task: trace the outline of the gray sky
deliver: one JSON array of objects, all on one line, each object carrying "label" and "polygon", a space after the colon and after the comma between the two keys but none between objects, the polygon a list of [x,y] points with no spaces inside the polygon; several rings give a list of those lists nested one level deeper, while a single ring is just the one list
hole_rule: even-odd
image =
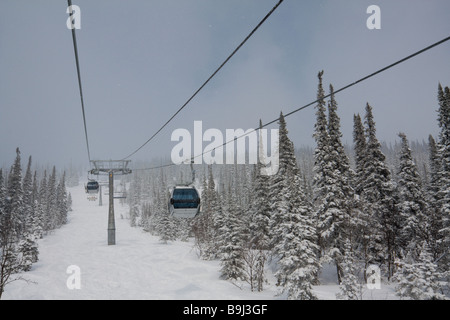
[{"label": "gray sky", "polygon": [[[450,35],[450,2],[446,0],[398,0],[394,1],[320,0],[315,1],[285,0],[280,7],[224,68],[177,117],[150,143],[130,159],[134,161],[169,155],[176,143],[170,140],[171,132],[179,127],[193,131],[194,120],[203,120],[203,129],[248,129],[257,126],[259,121],[267,122],[316,99],[317,73],[323,69],[326,91],[330,83],[337,89]],[[121,159],[143,144],[201,85],[278,1],[274,0],[95,0],[73,0],[81,9],[81,30],[76,30],[92,159]],[[52,0],[0,0],[0,166],[10,166],[15,156],[15,148],[20,147],[23,158],[32,155],[35,163],[64,165],[70,163],[88,165],[71,32],[66,28],[67,2]],[[438,82],[450,86],[450,41],[336,96],[345,142],[352,143],[353,113],[363,113],[367,101],[373,106],[379,140],[390,142],[398,141],[397,132],[404,131],[410,140],[421,140],[438,132],[436,119]],[[297,146],[313,144],[314,107],[287,118],[290,137]],[[381,7],[381,30],[368,30],[366,8],[373,3]]]}]

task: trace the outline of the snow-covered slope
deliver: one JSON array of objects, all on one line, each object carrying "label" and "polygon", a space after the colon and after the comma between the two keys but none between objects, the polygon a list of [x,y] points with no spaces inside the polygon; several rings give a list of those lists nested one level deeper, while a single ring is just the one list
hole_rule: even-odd
[{"label": "snow-covered slope", "polygon": [[[116,245],[107,246],[108,196],[103,196],[103,206],[99,206],[97,201],[88,201],[82,185],[68,189],[73,199],[73,211],[69,213],[69,223],[39,241],[39,261],[33,265],[32,270],[23,274],[23,277],[33,282],[16,281],[8,284],[2,299],[228,299],[273,299],[275,290],[268,290],[262,293],[253,293],[247,290],[242,290],[229,282],[219,279],[219,261],[204,261],[197,258],[192,242],[175,242],[164,244],[157,238],[137,228],[130,227],[129,222],[125,217],[128,207],[115,203],[116,231]],[[69,266],[79,266],[81,289],[69,289],[66,281],[72,282],[76,273]]]},{"label": "snow-covered slope", "polygon": [[[198,258],[191,242],[171,242],[167,244],[161,243],[158,238],[144,232],[139,228],[130,227],[129,222],[125,217],[129,207],[120,205],[118,200],[115,205],[116,237],[116,245],[107,246],[108,196],[103,196],[103,206],[99,206],[97,201],[88,201],[82,185],[77,187],[68,189],[72,196],[73,204],[68,223],[39,241],[39,261],[33,265],[32,270],[23,274],[24,278],[31,282],[17,281],[8,284],[2,299],[117,299],[214,300],[218,299],[229,300],[241,299],[256,300],[283,299],[283,296],[276,296],[277,290],[273,280],[262,293],[251,292],[244,283],[242,289],[232,283],[219,279],[220,261],[205,261]],[[332,280],[331,269],[322,274],[323,284],[315,288],[318,299],[335,299],[335,294],[339,292],[339,287]],[[383,286],[381,290],[364,290],[364,299],[391,299],[395,298],[392,288]],[[77,267],[79,272],[80,288],[70,289],[76,276]]]}]

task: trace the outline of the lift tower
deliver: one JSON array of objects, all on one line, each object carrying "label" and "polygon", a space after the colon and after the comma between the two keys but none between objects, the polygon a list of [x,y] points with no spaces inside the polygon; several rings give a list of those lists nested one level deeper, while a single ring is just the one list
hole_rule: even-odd
[{"label": "lift tower", "polygon": [[109,203],[108,226],[107,231],[108,241],[108,245],[115,245],[115,230],[114,203],[114,175],[122,175],[131,174],[132,170],[127,167],[132,160],[91,160],[92,165],[94,169],[91,170],[90,173],[96,175],[103,174],[107,174],[109,177]]}]

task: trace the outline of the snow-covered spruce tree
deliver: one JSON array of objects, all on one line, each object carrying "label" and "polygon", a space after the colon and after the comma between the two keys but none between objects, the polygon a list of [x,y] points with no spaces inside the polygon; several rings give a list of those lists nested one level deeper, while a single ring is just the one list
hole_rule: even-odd
[{"label": "snow-covered spruce tree", "polygon": [[8,199],[6,202],[6,213],[10,215],[10,219],[14,234],[17,240],[20,239],[21,234],[24,232],[26,219],[25,214],[25,210],[23,202],[23,196],[22,175],[21,162],[20,151],[18,147],[16,150],[16,156],[15,160],[8,177],[8,182],[7,187]]},{"label": "snow-covered spruce tree", "polygon": [[206,175],[203,175],[202,181],[201,204],[202,212],[193,219],[192,224],[192,231],[194,235],[195,241],[195,245],[199,256],[204,259],[207,259],[206,255],[205,255],[207,243],[209,242],[210,232],[209,234],[209,229],[212,224],[212,220],[211,216],[206,214],[209,209],[208,190],[208,186],[207,182]]},{"label": "snow-covered spruce tree", "polygon": [[287,167],[285,172],[287,180],[285,180],[287,188],[284,191],[286,210],[282,211],[283,215],[278,230],[282,235],[280,240],[273,249],[279,259],[277,264],[278,268],[275,274],[277,281],[277,285],[281,288],[280,293],[287,293],[287,298],[291,300],[313,300],[317,299],[312,289],[312,285],[317,284],[317,279],[319,268],[319,263],[317,258],[319,249],[316,243],[317,242],[316,231],[313,220],[311,216],[311,210],[305,204],[299,173],[296,167]]},{"label": "snow-covered spruce tree", "polygon": [[24,179],[23,184],[25,221],[25,227],[24,227],[19,241],[17,245],[17,251],[20,256],[21,265],[20,266],[21,271],[30,271],[33,263],[37,262],[39,253],[37,241],[39,236],[40,238],[38,222],[36,219],[35,207],[32,202],[33,198],[33,189],[31,169],[31,155],[29,159],[26,173]]},{"label": "snow-covered spruce tree", "polygon": [[222,224],[226,223],[222,218],[222,211],[220,207],[220,200],[219,196],[217,192],[212,169],[212,165],[208,165],[208,180],[206,194],[207,192],[207,197],[206,212],[205,212],[208,216],[206,217],[208,228],[208,240],[207,247],[205,252],[206,256],[212,259],[217,258],[218,250],[219,229]]},{"label": "snow-covered spruce tree", "polygon": [[[159,236],[161,231],[162,226],[161,222],[164,214],[168,214],[168,203],[169,195],[167,189],[167,184],[164,173],[161,169],[158,177],[154,181],[152,188],[151,207],[152,214],[149,217],[149,221],[145,224],[148,226],[148,230],[152,235]],[[134,188],[130,188],[131,199],[134,195]]]},{"label": "snow-covered spruce tree", "polygon": [[363,193],[365,182],[365,170],[367,159],[367,142],[364,127],[360,115],[356,114],[354,117],[353,138],[354,146],[355,172],[353,183],[356,196],[355,199],[355,216],[354,218],[356,231],[355,240],[357,247],[355,255],[363,261],[364,261],[364,271],[369,266],[369,262],[374,259],[370,247],[373,242],[372,239],[372,231],[368,222],[371,216],[370,216],[367,202],[363,195]]},{"label": "snow-covered spruce tree", "polygon": [[22,261],[18,258],[20,258],[17,247],[17,238],[13,221],[12,216],[9,212],[4,212],[0,217],[0,290],[0,300],[5,289],[6,285],[21,278],[16,276],[14,275],[23,270],[21,269]]},{"label": "snow-covered spruce tree", "polygon": [[268,185],[269,177],[260,174],[258,166],[255,166],[254,190],[255,194],[251,208],[251,219],[250,226],[251,238],[250,242],[254,248],[266,250],[269,248],[270,240],[270,232],[269,228],[270,218],[270,205],[268,197]]},{"label": "snow-covered spruce tree", "polygon": [[343,258],[341,264],[343,275],[340,285],[340,293],[336,294],[336,298],[343,300],[356,300],[361,299],[361,284],[358,279],[357,266],[357,261],[356,257],[353,252],[351,241],[348,238],[345,243],[344,249],[344,253]]},{"label": "snow-covered spruce tree", "polygon": [[43,235],[43,210],[39,200],[39,182],[37,176],[37,171],[34,171],[33,177],[32,188],[31,199],[33,208],[32,211],[32,216],[30,217],[31,231],[34,235],[36,239],[41,239]]},{"label": "snow-covered spruce tree", "polygon": [[[7,213],[6,209],[6,205],[7,199],[6,201],[7,193],[7,192],[4,181],[3,172],[2,168],[0,168],[0,231],[4,228],[3,224],[4,216],[5,218]],[[0,244],[1,246],[1,242]]]},{"label": "snow-covered spruce tree", "polygon": [[[440,163],[439,177],[440,175],[438,198],[442,221],[442,228],[440,231],[441,237],[440,241],[442,252],[446,252],[445,256],[441,259],[439,264],[442,269],[448,271],[450,268],[450,255],[449,251],[450,243],[450,91],[448,87],[442,88],[441,84],[439,84],[438,91],[438,100],[439,104],[438,115],[438,123],[440,128],[439,139],[439,156],[441,164]],[[448,276],[450,279],[450,274]]]},{"label": "snow-covered spruce tree", "polygon": [[140,225],[146,233],[150,231],[150,225],[149,223],[151,218],[152,212],[152,206],[150,202],[149,201],[151,200],[148,200],[143,203],[142,204],[141,209],[140,207],[141,217]]},{"label": "snow-covered spruce tree", "polygon": [[219,227],[224,223],[221,219],[222,217],[222,212],[220,199],[216,190],[211,164],[208,167],[208,179],[204,175],[203,182],[203,188],[201,197],[202,205],[202,212],[193,219],[192,228],[195,238],[196,244],[200,257],[207,260],[216,259],[218,256],[218,252],[220,233]]},{"label": "snow-covered spruce tree", "polygon": [[47,223],[46,227],[46,231],[54,230],[57,226],[57,218],[59,214],[57,203],[57,194],[56,169],[54,165],[52,171],[52,172],[49,178],[47,186],[47,199],[46,206],[47,204],[46,212],[47,216],[46,223]]},{"label": "snow-covered spruce tree", "polygon": [[439,173],[440,167],[440,161],[436,142],[432,135],[429,135],[429,168],[430,166],[428,181],[426,188],[426,201],[428,205],[429,233],[430,237],[428,241],[431,250],[433,254],[434,259],[438,259],[443,254],[441,246],[439,244],[442,238],[440,231],[442,228],[442,213],[439,204],[439,185],[440,177]]},{"label": "snow-covered spruce tree", "polygon": [[[6,207],[5,209],[6,199],[7,193],[4,181],[3,172],[2,168],[0,168],[0,217],[2,217],[2,215],[6,213]],[[1,220],[0,218],[0,222],[1,224]],[[1,225],[0,223],[0,227],[1,229]]]},{"label": "snow-covered spruce tree", "polygon": [[[129,216],[130,226],[134,227],[137,226],[138,222],[139,221],[137,221],[140,216],[141,192],[141,176],[135,173],[132,180],[130,188],[130,192],[129,209],[130,207]],[[141,225],[146,223],[142,221],[141,221]]]},{"label": "snow-covered spruce tree", "polygon": [[65,176],[66,176],[65,172],[64,172],[58,184],[56,192],[57,198],[56,197],[57,203],[57,208],[56,225],[58,228],[67,223],[68,219],[68,214],[69,210],[67,200],[67,191],[65,183]]},{"label": "snow-covered spruce tree", "polygon": [[17,248],[19,259],[21,262],[19,267],[21,271],[30,271],[33,263],[37,262],[39,253],[38,247],[35,236],[30,231],[26,231],[22,238],[18,243]]},{"label": "snow-covered spruce tree", "polygon": [[320,245],[323,259],[334,261],[337,269],[338,281],[341,282],[342,270],[340,264],[344,251],[344,244],[346,239],[350,239],[353,231],[352,211],[354,206],[354,193],[351,183],[353,174],[349,164],[349,160],[341,143],[340,120],[337,114],[337,104],[332,86],[330,86],[330,101],[328,107],[329,116],[327,122],[325,112],[324,92],[322,86],[322,73],[319,73],[318,103],[316,113],[316,121],[314,137],[316,141],[314,176],[314,189],[317,224]]},{"label": "snow-covered spruce tree", "polygon": [[43,237],[43,228],[44,222],[43,224],[44,212],[44,208],[42,204],[37,200],[35,200],[34,203],[34,208],[33,210],[34,214],[32,220],[32,230],[31,230],[36,239],[42,239]]},{"label": "snow-covered spruce tree", "polygon": [[[253,248],[263,250],[268,250],[270,243],[270,229],[269,231],[270,215],[271,209],[268,195],[269,193],[269,176],[262,172],[263,165],[259,159],[265,154],[263,148],[264,148],[262,140],[260,137],[258,153],[258,163],[254,166],[253,181],[253,195],[250,216],[251,214],[250,229],[250,243]],[[262,125],[260,120],[260,129]]]},{"label": "snow-covered spruce tree", "polygon": [[[262,138],[260,135],[258,150],[258,160],[257,164],[253,166],[253,170],[251,178],[251,190],[247,191],[251,194],[249,207],[247,211],[248,215],[249,238],[246,242],[244,257],[247,267],[247,277],[251,286],[251,290],[263,291],[264,286],[266,282],[265,270],[265,266],[269,256],[270,238],[270,231],[269,227],[270,221],[271,209],[269,201],[269,177],[264,169],[265,159],[261,160],[265,153]],[[260,119],[260,129],[263,127]]]},{"label": "snow-covered spruce tree", "polygon": [[160,215],[161,215],[159,223],[159,232],[160,241],[166,244],[168,241],[172,241],[176,240],[176,230],[175,225],[174,218],[170,216],[167,212],[161,212]]},{"label": "snow-covered spruce tree", "polygon": [[[157,185],[151,186],[150,181],[145,177],[147,176],[135,172],[132,177],[129,192],[129,196],[127,197],[127,201],[130,209],[128,215],[130,226],[134,227],[136,226],[145,227],[146,230],[149,230],[149,216],[144,217],[142,210],[142,204],[145,199],[151,200],[152,196],[149,190],[153,190],[153,192],[158,196],[154,196],[153,202],[158,203],[158,207],[164,204],[158,202],[155,198],[158,197],[161,192],[161,186]],[[125,186],[123,185],[121,190],[125,190]]]},{"label": "snow-covered spruce tree", "polygon": [[242,211],[236,200],[236,196],[230,187],[227,193],[226,203],[223,213],[223,224],[220,228],[219,251],[219,255],[221,262],[221,278],[233,281],[247,281],[245,269],[246,268],[243,256],[244,252],[244,240],[243,236],[244,230],[242,222]]},{"label": "snow-covered spruce tree", "polygon": [[350,167],[349,161],[341,141],[340,120],[337,114],[337,103],[334,96],[334,89],[330,84],[330,100],[328,106],[329,117],[328,124],[329,146],[329,160],[327,164],[329,172],[327,183],[329,191],[323,200],[327,204],[328,208],[322,215],[318,217],[319,221],[318,228],[325,245],[325,254],[334,260],[337,268],[339,283],[341,279],[343,271],[340,265],[345,253],[345,244],[346,240],[353,241],[352,237],[355,233],[354,208],[354,191],[351,185],[354,174]]},{"label": "snow-covered spruce tree", "polygon": [[316,122],[313,136],[316,143],[316,147],[314,151],[314,166],[313,170],[314,174],[313,181],[313,203],[315,210],[315,216],[317,220],[318,236],[318,243],[322,251],[326,247],[325,240],[320,231],[323,227],[319,226],[320,221],[319,217],[323,216],[327,210],[327,205],[323,200],[329,192],[329,186],[328,181],[330,173],[330,169],[328,165],[330,154],[329,142],[330,138],[328,132],[327,125],[325,94],[323,87],[323,70],[318,75],[319,82],[318,87],[317,98],[318,102],[316,106]]},{"label": "snow-covered spruce tree", "polygon": [[355,181],[354,185],[355,193],[359,195],[362,193],[364,182],[364,169],[366,165],[366,154],[367,146],[363,123],[359,114],[354,115],[353,140],[354,144],[355,164]]},{"label": "snow-covered spruce tree", "polygon": [[424,241],[429,239],[429,221],[426,215],[427,209],[425,199],[422,188],[421,180],[416,165],[413,161],[408,141],[404,133],[400,133],[401,145],[400,161],[398,171],[398,177],[399,199],[400,227],[401,229],[398,238],[399,247],[405,250],[408,246],[411,250],[413,246],[420,246]]},{"label": "snow-covered spruce tree", "polygon": [[[288,132],[283,114],[281,112],[279,119],[279,168],[278,172],[270,177],[269,188],[269,201],[271,206],[270,229],[271,234],[270,236],[271,240],[270,247],[275,248],[282,240],[281,226],[283,222],[285,214],[289,208],[289,192],[290,194],[289,183],[287,175],[288,170],[298,173],[298,169],[294,149],[294,145],[288,136]],[[278,254],[275,250],[274,254]]]},{"label": "snow-covered spruce tree", "polygon": [[168,208],[169,196],[166,186],[165,180],[161,174],[161,182],[156,199],[156,211],[152,218],[152,222],[155,234],[159,236],[161,241],[164,243],[171,241],[176,240],[176,228],[175,223],[173,218],[169,216]]},{"label": "snow-covered spruce tree", "polygon": [[340,181],[342,189],[347,198],[352,198],[354,193],[353,189],[350,182],[352,181],[354,173],[350,166],[350,162],[341,140],[342,136],[340,125],[340,119],[337,113],[338,106],[335,98],[333,85],[330,85],[330,100],[328,104],[328,127],[330,148],[331,150],[332,160],[335,164],[336,169],[341,176],[342,181]]},{"label": "snow-covered spruce tree", "polygon": [[67,204],[68,210],[69,212],[73,210],[72,208],[73,200],[72,202],[72,197],[70,192],[68,192],[67,197]]},{"label": "snow-covered spruce tree", "polygon": [[318,252],[316,232],[313,219],[311,215],[312,211],[306,204],[300,172],[298,168],[294,152],[294,145],[288,136],[288,132],[283,114],[281,112],[279,120],[279,171],[269,179],[269,201],[271,205],[270,225],[272,254],[277,260],[277,270],[276,274],[277,282],[281,292],[286,292],[289,299],[315,299],[311,286],[317,281],[318,267]]},{"label": "snow-covered spruce tree", "polygon": [[44,170],[43,176],[40,182],[39,190],[38,195],[38,199],[39,203],[42,208],[42,212],[43,214],[41,220],[42,220],[42,224],[43,234],[46,234],[48,230],[49,220],[49,216],[47,210],[47,195],[48,191],[47,187],[48,181],[47,176],[47,172],[48,171]]},{"label": "snow-covered spruce tree", "polygon": [[33,179],[31,169],[32,158],[30,155],[28,162],[26,172],[22,183],[23,187],[23,203],[24,211],[25,225],[24,229],[28,230],[33,227],[31,224],[34,213],[33,210],[34,209],[33,202]]},{"label": "snow-covered spruce tree", "polygon": [[398,196],[396,190],[396,186],[392,180],[391,173],[386,163],[386,158],[381,149],[381,145],[376,136],[376,129],[371,106],[367,102],[365,119],[367,144],[366,155],[366,161],[364,169],[364,187],[361,195],[367,204],[366,208],[370,216],[368,223],[370,230],[372,230],[370,249],[370,255],[373,259],[371,263],[380,263],[386,267],[389,280],[394,270],[394,257],[397,250],[396,243],[396,235],[398,231]]},{"label": "snow-covered spruce tree", "polygon": [[401,297],[416,300],[443,300],[447,298],[442,293],[442,287],[447,284],[441,281],[442,275],[437,270],[437,266],[434,262],[431,252],[425,241],[421,247],[419,256],[415,258],[416,252],[409,252],[403,260],[397,260],[396,263],[400,266],[393,278],[398,282],[396,289],[397,294]]}]

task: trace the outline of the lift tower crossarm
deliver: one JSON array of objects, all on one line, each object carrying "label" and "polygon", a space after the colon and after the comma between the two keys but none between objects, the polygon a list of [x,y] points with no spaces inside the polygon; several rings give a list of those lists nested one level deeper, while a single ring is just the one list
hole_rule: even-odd
[{"label": "lift tower crossarm", "polygon": [[95,175],[102,174],[100,173],[108,174],[112,172],[116,175],[120,175],[131,174],[132,170],[128,168],[128,166],[131,161],[132,160],[91,160],[91,162],[94,168],[90,170],[90,173]]}]

